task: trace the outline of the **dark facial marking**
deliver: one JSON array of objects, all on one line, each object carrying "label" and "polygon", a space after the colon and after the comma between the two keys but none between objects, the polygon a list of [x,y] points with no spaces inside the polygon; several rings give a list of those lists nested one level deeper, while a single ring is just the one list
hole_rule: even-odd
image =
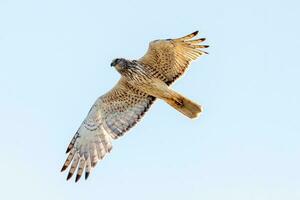
[{"label": "dark facial marking", "polygon": [[111,62],[111,66],[113,66],[117,65],[120,61],[120,59],[115,59]]}]

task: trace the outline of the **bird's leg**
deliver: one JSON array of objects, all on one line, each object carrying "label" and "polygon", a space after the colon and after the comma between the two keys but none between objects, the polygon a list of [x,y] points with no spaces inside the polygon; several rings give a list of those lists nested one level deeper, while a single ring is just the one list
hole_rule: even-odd
[{"label": "bird's leg", "polygon": [[181,99],[177,99],[175,98],[173,99],[176,104],[181,107],[183,106],[183,100]]}]

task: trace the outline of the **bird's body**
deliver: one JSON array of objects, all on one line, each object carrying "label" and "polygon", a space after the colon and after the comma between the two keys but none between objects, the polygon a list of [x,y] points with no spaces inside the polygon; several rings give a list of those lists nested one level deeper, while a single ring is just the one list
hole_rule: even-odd
[{"label": "bird's body", "polygon": [[148,51],[145,56],[138,60],[129,60],[122,58],[114,59],[111,64],[121,74],[121,78],[114,88],[102,96],[98,98],[73,138],[67,149],[68,157],[62,169],[63,172],[71,163],[71,167],[67,179],[71,178],[77,168],[76,182],[80,178],[85,168],[87,178],[91,170],[96,164],[100,160],[112,149],[112,140],[121,136],[133,126],[136,124],[157,98],[164,101],[183,114],[190,118],[195,118],[202,110],[201,106],[181,95],[170,88],[170,86],[176,79],[182,75],[192,60],[196,59],[198,56],[207,53],[199,49],[208,47],[206,45],[196,45],[206,39],[189,40],[198,33],[195,32],[184,37],[176,39],[156,40],[150,43]]}]

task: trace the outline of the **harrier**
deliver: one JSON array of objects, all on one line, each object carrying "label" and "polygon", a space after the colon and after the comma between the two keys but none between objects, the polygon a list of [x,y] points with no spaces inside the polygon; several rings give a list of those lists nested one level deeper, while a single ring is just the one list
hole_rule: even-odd
[{"label": "harrier", "polygon": [[170,85],[176,80],[185,72],[191,61],[196,59],[201,55],[208,54],[201,49],[209,47],[206,45],[198,45],[205,40],[205,38],[195,39],[191,39],[199,33],[197,31],[183,37],[175,39],[171,39],[157,40],[150,42],[147,53],[141,58],[137,60],[130,60],[122,58],[114,59],[111,64],[121,75],[121,77],[117,84],[108,92],[98,98],[90,110],[87,116],[72,139],[66,151],[68,155],[61,171],[65,170],[70,166],[69,172],[67,178],[68,181],[76,171],[76,176],[75,183],[79,180],[85,169],[85,179],[87,179],[91,171],[104,156],[112,150],[112,140],[120,137],[138,122],[156,99],[161,99],[181,113],[190,118],[196,118],[202,111],[202,107],[185,97],[171,89]]}]

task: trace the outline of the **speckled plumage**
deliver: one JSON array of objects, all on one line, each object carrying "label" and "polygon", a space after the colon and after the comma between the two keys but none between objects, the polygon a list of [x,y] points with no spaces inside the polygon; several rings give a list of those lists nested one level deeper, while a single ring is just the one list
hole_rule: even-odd
[{"label": "speckled plumage", "polygon": [[191,61],[207,52],[200,50],[207,47],[206,45],[198,45],[198,43],[203,42],[205,38],[190,40],[198,33],[197,31],[181,38],[162,40],[156,40],[150,43],[147,53],[143,57],[138,60],[114,59],[112,64],[121,75],[121,79],[109,92],[98,98],[90,110],[88,114],[71,141],[67,149],[68,156],[63,166],[62,172],[71,165],[67,179],[70,179],[75,172],[77,173],[75,181],[79,180],[85,169],[85,179],[89,176],[91,170],[112,148],[112,140],[121,136],[137,123],[147,111],[156,98],[162,99],[170,105],[190,118],[194,118],[202,111],[200,106],[169,88],[169,85],[184,73]]}]

